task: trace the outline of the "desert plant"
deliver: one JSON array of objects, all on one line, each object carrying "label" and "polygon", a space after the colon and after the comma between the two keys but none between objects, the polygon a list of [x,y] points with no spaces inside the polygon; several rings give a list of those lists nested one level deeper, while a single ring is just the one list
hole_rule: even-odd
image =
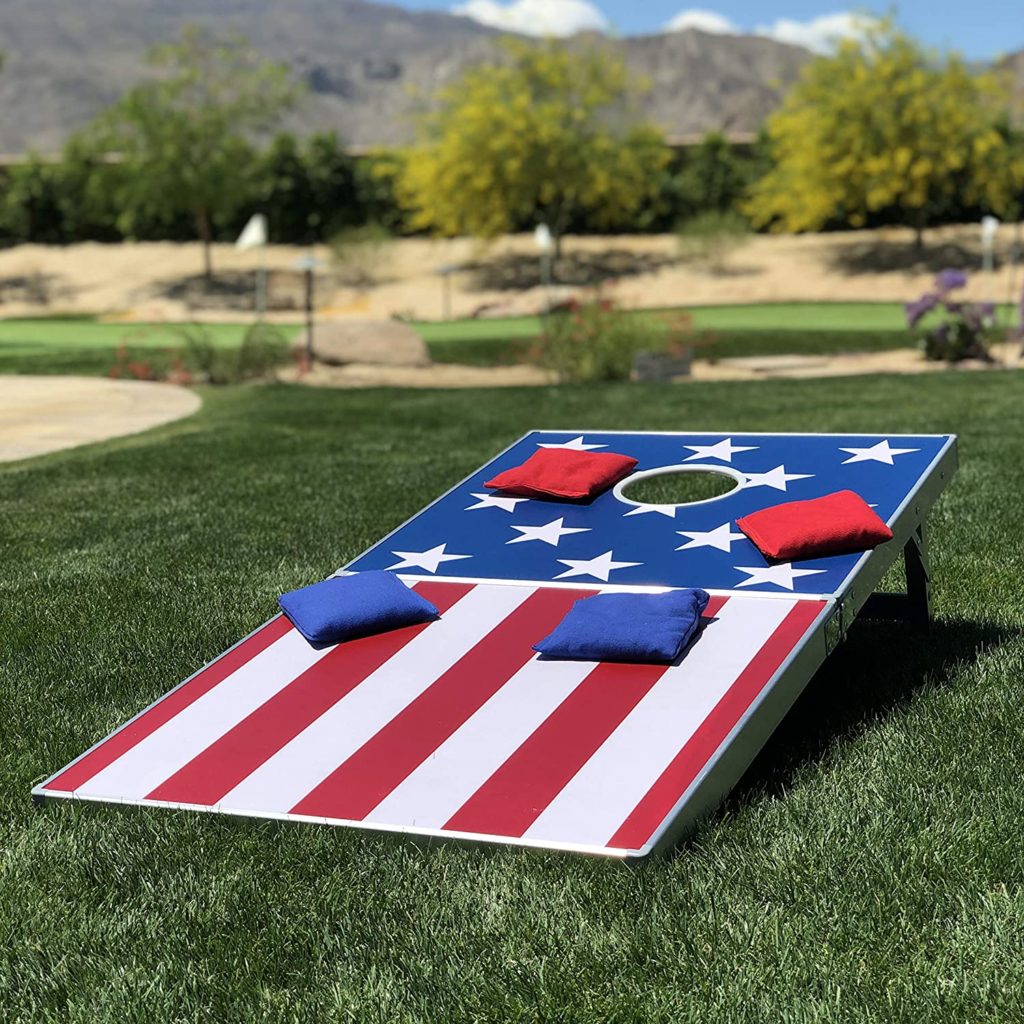
[{"label": "desert plant", "polygon": [[197,378],[214,385],[224,385],[249,380],[271,377],[275,368],[289,360],[289,343],[280,330],[266,323],[256,323],[248,329],[240,346],[236,349],[216,345],[207,329],[200,325],[192,325],[181,330],[184,346],[180,365]]},{"label": "desert plant", "polygon": [[279,329],[269,324],[261,322],[253,325],[247,330],[237,354],[237,370],[236,379],[241,380],[266,378],[272,376],[275,369],[289,361],[290,355],[290,346],[287,338]]},{"label": "desert plant", "polygon": [[380,273],[390,253],[393,242],[390,232],[382,225],[370,223],[362,226],[346,228],[334,235],[330,241],[335,273],[341,282],[352,287],[362,288],[369,287],[376,283]]},{"label": "desert plant", "polygon": [[719,272],[724,268],[725,259],[730,253],[743,244],[750,232],[749,222],[735,210],[708,210],[680,223],[676,228],[680,253],[683,258],[707,265],[714,271]]},{"label": "desert plant", "polygon": [[919,345],[927,359],[955,362],[970,358],[991,361],[987,345],[988,338],[995,327],[996,311],[993,303],[968,303],[955,300],[951,294],[967,285],[967,274],[957,269],[945,269],[936,276],[933,289],[905,306],[908,325],[920,332]]},{"label": "desert plant", "polygon": [[599,295],[583,302],[573,300],[558,307],[546,317],[545,329],[533,355],[536,363],[555,371],[560,381],[583,383],[629,379],[636,353],[643,350],[665,348],[665,335],[651,321],[617,308],[612,301]]}]

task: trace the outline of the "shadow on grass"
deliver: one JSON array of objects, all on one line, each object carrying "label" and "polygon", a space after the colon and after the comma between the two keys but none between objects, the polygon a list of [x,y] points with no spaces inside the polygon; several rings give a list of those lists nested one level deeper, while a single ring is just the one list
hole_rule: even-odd
[{"label": "shadow on grass", "polygon": [[[611,249],[598,252],[569,252],[554,263],[553,270],[553,283],[557,285],[580,287],[596,286],[619,278],[651,273],[678,262],[678,257],[672,254],[638,253],[623,249]],[[507,254],[463,265],[463,269],[472,275],[470,286],[472,290],[487,291],[522,290],[540,286],[542,282],[539,256],[528,254]]]},{"label": "shadow on grass", "polygon": [[1024,630],[959,619],[934,621],[930,633],[915,631],[901,623],[859,619],[843,644],[828,658],[727,799],[725,808],[735,808],[764,796],[781,797],[792,787],[796,774],[810,762],[818,762],[838,740],[848,740],[866,732],[879,720],[898,711],[923,689],[950,685],[956,670],[977,660],[987,651],[1019,637]]},{"label": "shadow on grass", "polygon": [[850,275],[896,271],[928,272],[935,273],[950,267],[968,270],[980,269],[982,256],[978,248],[950,241],[925,246],[923,250],[918,250],[912,242],[875,239],[861,243],[833,247],[828,258],[832,267],[839,272]]}]

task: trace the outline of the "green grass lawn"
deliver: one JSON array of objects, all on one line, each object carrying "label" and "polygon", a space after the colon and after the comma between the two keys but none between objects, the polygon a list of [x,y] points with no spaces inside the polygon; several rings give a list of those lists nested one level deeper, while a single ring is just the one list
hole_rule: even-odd
[{"label": "green grass lawn", "polygon": [[[50,373],[107,374],[117,361],[119,348],[123,347],[126,359],[143,362],[158,359],[165,350],[180,350],[184,345],[183,331],[191,325],[167,323],[116,323],[100,321],[89,316],[0,320],[0,373]],[[212,343],[219,347],[238,347],[250,323],[214,323],[202,325]]]},{"label": "green grass lawn", "polygon": [[[199,415],[146,434],[0,468],[0,637],[3,718],[0,1000],[4,1021],[332,1021],[797,1022],[1003,1022],[1019,1019],[1024,973],[1024,858],[1021,851],[1024,642],[1024,549],[1019,541],[1024,441],[1020,374],[946,374],[924,377],[473,392],[341,392],[280,386],[207,390]],[[958,431],[961,436],[962,472],[931,518],[936,627],[927,638],[894,625],[857,622],[722,810],[672,857],[632,870],[608,862],[508,849],[420,846],[396,837],[193,814],[59,803],[33,808],[29,788],[269,616],[278,593],[329,574],[528,428],[584,426],[612,429]]]},{"label": "green grass lawn", "polygon": [[[895,303],[783,303],[750,305],[691,307],[685,310],[691,317],[700,357],[721,358],[799,353],[809,355],[887,350],[912,346],[915,340],[906,328],[902,307]],[[422,323],[415,325],[429,345],[434,361],[480,365],[500,365],[526,361],[544,327],[540,316]],[[636,315],[657,318],[657,313],[647,312]]]},{"label": "green grass lawn", "polygon": [[[727,331],[738,330],[770,330],[859,331],[874,330],[897,331],[906,327],[902,304],[896,303],[778,303],[684,307],[692,317],[694,327],[705,330]],[[542,331],[542,319],[536,315],[523,317],[431,322],[420,322],[416,326],[427,342],[481,341],[536,337]]]},{"label": "green grass lawn", "polygon": [[[698,357],[714,359],[791,354],[820,355],[853,352],[874,352],[915,346],[917,340],[907,328],[902,304],[896,303],[779,303],[685,307],[691,317]],[[506,319],[423,322],[415,325],[427,342],[435,361],[476,365],[500,365],[525,361],[544,327],[541,317],[519,317]],[[1016,315],[1008,305],[1000,312],[1006,324]],[[657,312],[647,311],[635,315],[656,318]]]},{"label": "green grass lawn", "polygon": [[[687,311],[692,317],[699,358],[722,358],[792,354],[817,355],[851,352],[872,352],[914,346],[915,338],[906,328],[901,304],[895,303],[771,303],[752,305],[689,307]],[[0,373],[70,373],[107,374],[116,362],[118,347],[124,346],[126,359],[141,362],[160,358],[160,352],[183,347],[182,324],[130,324],[102,322],[88,316],[0,320]],[[435,362],[490,366],[527,361],[543,326],[539,317],[415,323]],[[238,346],[248,325],[243,323],[205,324],[215,345]],[[299,333],[298,325],[285,325],[281,328],[289,337]],[[635,315],[657,317],[657,312],[647,311]]]}]

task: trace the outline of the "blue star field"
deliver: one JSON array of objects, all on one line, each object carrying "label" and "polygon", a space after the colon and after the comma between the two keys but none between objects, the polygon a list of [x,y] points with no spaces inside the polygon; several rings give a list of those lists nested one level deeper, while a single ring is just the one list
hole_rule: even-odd
[{"label": "blue star field", "polygon": [[[926,476],[951,438],[943,436],[698,434],[542,432],[532,432],[346,567],[350,570],[388,569],[414,575],[578,584],[656,585],[750,592],[832,595],[842,593],[861,556],[855,554],[771,566],[734,524],[739,517],[784,502],[819,497],[845,488],[857,492],[885,520],[890,522],[905,499]],[[524,461],[542,446],[621,453],[638,459],[635,473],[677,466],[729,469],[738,477],[736,489],[710,501],[673,507],[636,505],[608,490],[588,504],[510,497],[483,487],[486,480]]]}]

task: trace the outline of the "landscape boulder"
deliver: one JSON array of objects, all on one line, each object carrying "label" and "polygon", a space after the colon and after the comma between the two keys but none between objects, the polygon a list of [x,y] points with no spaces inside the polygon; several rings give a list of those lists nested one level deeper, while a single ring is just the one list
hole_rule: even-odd
[{"label": "landscape boulder", "polygon": [[[431,364],[429,352],[420,335],[407,324],[397,321],[344,320],[318,323],[313,326],[313,351],[315,360],[330,365],[363,364],[374,365],[423,367]],[[304,331],[296,344],[305,347],[306,335]]]}]

